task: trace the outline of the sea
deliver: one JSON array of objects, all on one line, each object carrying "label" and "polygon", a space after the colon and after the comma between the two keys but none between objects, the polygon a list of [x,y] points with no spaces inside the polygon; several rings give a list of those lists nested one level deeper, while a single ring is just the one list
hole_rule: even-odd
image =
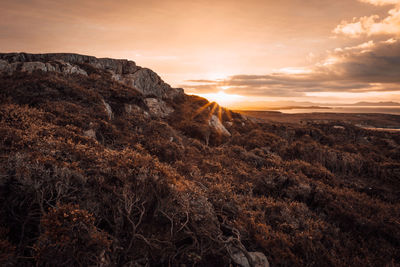
[{"label": "sea", "polygon": [[301,113],[356,113],[376,113],[387,114],[400,115],[400,106],[331,106],[328,108],[300,108],[286,109],[276,110],[285,113],[290,114]]}]

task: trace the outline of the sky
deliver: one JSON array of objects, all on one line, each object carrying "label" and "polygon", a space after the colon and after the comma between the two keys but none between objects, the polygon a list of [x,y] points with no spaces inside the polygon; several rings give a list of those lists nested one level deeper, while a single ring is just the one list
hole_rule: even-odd
[{"label": "sky", "polygon": [[111,0],[1,0],[0,11],[0,52],[23,52],[38,53],[67,52],[85,54],[100,57],[125,58],[135,61],[138,65],[150,68],[156,72],[168,83],[176,87],[183,87],[187,93],[198,94],[217,101],[226,106],[261,106],[276,103],[310,102],[317,103],[352,103],[360,101],[400,101],[400,0],[249,0],[245,1],[227,0],[165,0],[159,1]]}]

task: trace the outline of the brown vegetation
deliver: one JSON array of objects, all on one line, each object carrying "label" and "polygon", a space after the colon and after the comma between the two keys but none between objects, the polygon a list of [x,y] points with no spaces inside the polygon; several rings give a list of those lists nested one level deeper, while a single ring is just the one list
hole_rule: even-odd
[{"label": "brown vegetation", "polygon": [[[186,96],[183,101],[172,103],[176,111],[168,120],[150,119],[140,112],[125,112],[123,104],[134,104],[146,110],[142,95],[133,89],[114,82],[107,76],[93,70],[89,77],[47,73],[19,74],[0,77],[0,265],[29,265],[178,266],[228,266],[232,264],[231,247],[263,252],[273,266],[392,266],[400,264],[400,134],[365,130],[343,123],[343,129],[335,128],[333,123],[301,125],[297,126],[277,123],[255,123],[227,110],[219,111],[219,107],[195,96]],[[207,125],[209,114],[219,114],[232,137],[222,137]],[[109,119],[102,100],[111,106],[115,117]],[[95,132],[95,138],[85,135],[90,128]]]}]

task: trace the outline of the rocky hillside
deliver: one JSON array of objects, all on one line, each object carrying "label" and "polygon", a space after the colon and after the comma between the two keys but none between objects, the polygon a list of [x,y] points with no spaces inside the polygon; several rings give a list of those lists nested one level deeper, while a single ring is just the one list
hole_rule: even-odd
[{"label": "rocky hillside", "polygon": [[173,99],[183,95],[183,89],[177,88],[173,88],[164,82],[156,73],[149,69],[139,67],[133,61],[116,59],[104,58],[99,59],[95,57],[76,54],[36,54],[14,53],[8,54],[0,54],[0,71],[5,73],[12,74],[17,71],[29,73],[39,70],[43,72],[54,72],[66,74],[78,74],[88,76],[95,69],[101,70],[111,74],[112,79],[128,86],[136,88],[146,97],[151,96],[166,99]]},{"label": "rocky hillside", "polygon": [[400,134],[370,131],[339,122],[334,123],[299,125],[262,122],[237,114],[199,97],[185,95],[182,89],[172,88],[155,73],[126,60],[103,59],[73,54],[37,54],[13,53],[0,56],[0,266],[269,266],[394,266],[400,264]]}]

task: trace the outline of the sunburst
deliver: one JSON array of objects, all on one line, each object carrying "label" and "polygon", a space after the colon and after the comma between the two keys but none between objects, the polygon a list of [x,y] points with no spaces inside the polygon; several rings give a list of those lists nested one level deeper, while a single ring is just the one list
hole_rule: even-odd
[{"label": "sunburst", "polygon": [[243,98],[243,96],[234,94],[228,94],[222,91],[220,91],[217,93],[199,94],[200,96],[205,98],[211,101],[217,102],[218,104],[225,107],[229,106],[229,105],[239,101]]}]

